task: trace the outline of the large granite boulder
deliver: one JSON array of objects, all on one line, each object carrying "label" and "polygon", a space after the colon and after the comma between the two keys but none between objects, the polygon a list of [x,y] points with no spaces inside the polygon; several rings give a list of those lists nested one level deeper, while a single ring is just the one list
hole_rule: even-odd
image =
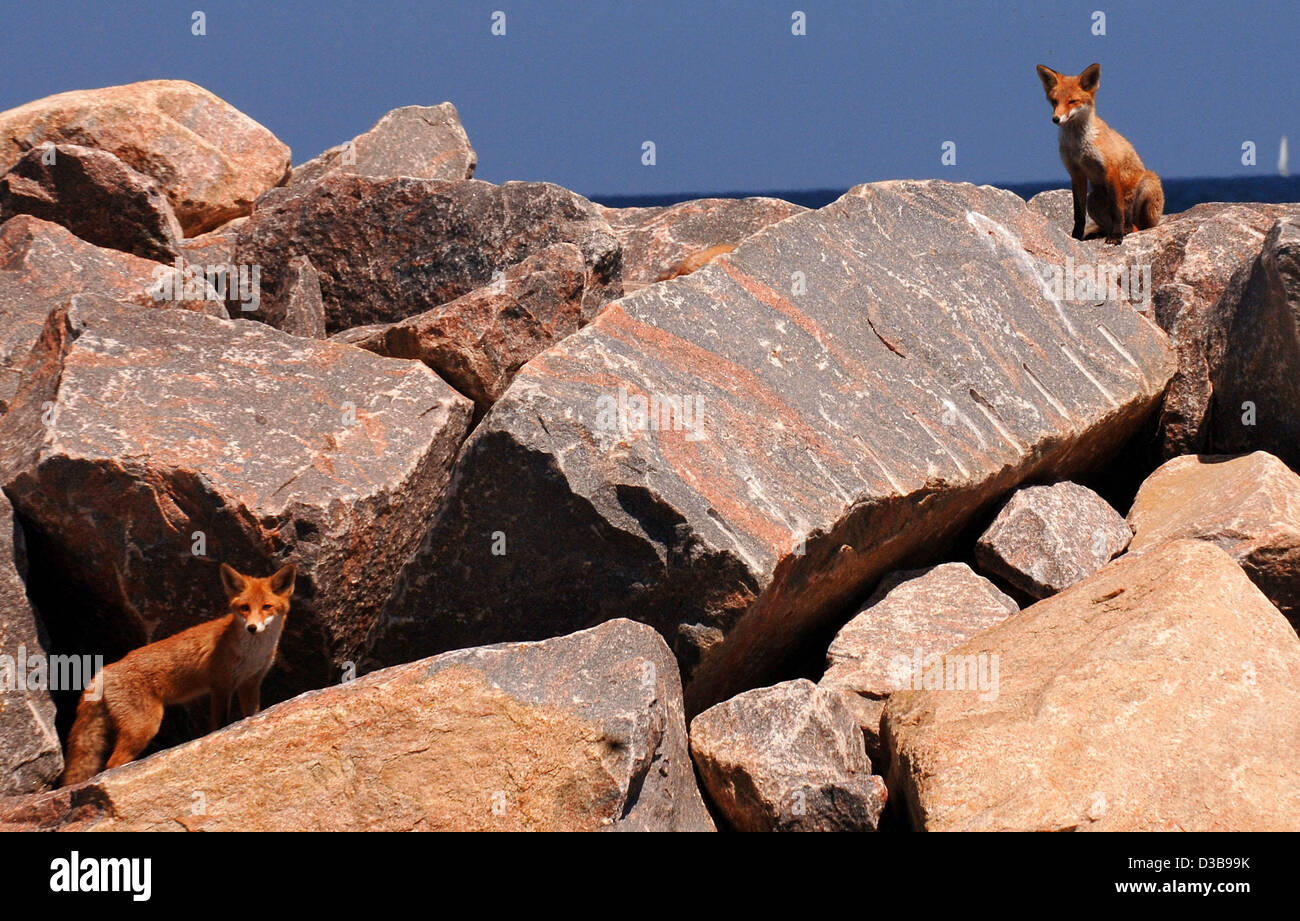
[{"label": "large granite boulder", "polygon": [[[1300,828],[1300,637],[1226,553],[1205,541],[1172,541],[1146,553],[1125,555],[1097,573],[950,651],[934,683],[892,695],[883,717],[891,799],[905,808],[915,827],[930,830],[1250,831]],[[992,694],[947,680],[968,672],[983,663],[1000,678]]]},{"label": "large granite boulder", "polygon": [[1221,299],[1237,306],[1213,332],[1209,342],[1210,376],[1213,394],[1208,415],[1208,448],[1215,453],[1241,453],[1254,450],[1270,451],[1296,470],[1300,470],[1300,250],[1300,206],[1296,206],[1292,215],[1278,220],[1269,231],[1255,260],[1235,275]]},{"label": "large granite boulder", "polygon": [[44,144],[74,144],[108,151],[132,168],[159,181],[187,235],[199,234],[249,211],[259,195],[288,178],[290,167],[290,150],[261,125],[201,87],[184,80],[155,80],[91,90],[70,91],[40,99],[0,113],[0,173],[11,168],[29,151]]},{"label": "large granite boulder", "polygon": [[[27,595],[26,584],[27,556],[21,526],[15,521],[9,501],[0,493],[0,796],[43,791],[56,782],[63,769],[61,744],[55,727],[55,704],[50,692],[48,649],[39,618]],[[40,678],[39,666],[43,660],[47,667],[44,679]]]},{"label": "large granite boulder", "polygon": [[867,752],[874,762],[883,761],[879,726],[888,698],[894,691],[912,687],[915,673],[933,656],[941,656],[964,641],[992,627],[1019,610],[1017,603],[963,563],[947,563],[925,569],[894,572],[884,578],[864,606],[836,635],[827,652],[826,669],[818,685],[843,695],[864,734]]},{"label": "large granite boulder", "polygon": [[[1153,317],[1170,336],[1178,357],[1178,368],[1162,405],[1153,452],[1159,460],[1190,453],[1237,453],[1259,449],[1277,454],[1295,466],[1300,465],[1300,423],[1291,409],[1300,398],[1300,339],[1294,318],[1300,311],[1294,268],[1299,204],[1204,203],[1180,213],[1165,216],[1157,227],[1125,236],[1122,248],[1107,247],[1095,240],[1072,268],[1096,277],[1100,269],[1121,269],[1130,283],[1118,298]],[[1034,196],[1029,205],[1068,230],[1072,217],[1069,190],[1053,190]]]},{"label": "large granite boulder", "polygon": [[889,182],[860,187],[823,209],[793,216],[745,241],[729,257],[682,278],[648,287],[609,306],[590,325],[529,362],[465,443],[449,493],[374,631],[369,662],[376,666],[479,642],[547,636],[623,615],[654,625],[668,638],[683,665],[689,714],[772,678],[781,661],[813,633],[849,616],[853,602],[889,570],[925,563],[986,508],[1025,480],[1069,477],[1103,464],[1152,412],[1175,366],[1164,333],[1122,304],[1054,300],[1043,290],[1043,263],[1077,252],[1078,245],[1007,191],[939,182]]},{"label": "large granite boulder", "polygon": [[40,599],[47,626],[61,651],[103,654],[107,660],[225,611],[216,563],[226,562],[243,572],[264,576],[288,560],[298,564],[299,576],[280,657],[268,680],[268,699],[335,680],[354,654],[438,501],[473,407],[420,363],[384,359],[358,349],[288,336],[261,323],[212,319],[192,312],[151,310],[92,295],[77,295],[49,317],[21,391],[0,423],[0,485],[21,516],[50,600]]},{"label": "large granite boulder", "polygon": [[1035,599],[1045,598],[1096,572],[1127,547],[1133,534],[1122,516],[1094,491],[1076,483],[1064,481],[1048,485],[1034,485],[1017,490],[977,541],[975,555],[981,569]]},{"label": "large granite boulder", "polygon": [[614,621],[592,630],[551,640],[463,650],[381,671],[342,685],[305,694],[216,733],[97,776],[86,783],[41,796],[0,800],[0,830],[86,830],[321,831],[619,830],[710,831],[714,828],[696,787],[688,752],[678,672],[670,653],[652,629],[626,621]]},{"label": "large granite boulder", "polygon": [[170,261],[178,254],[183,232],[166,196],[158,182],[128,166],[110,152],[69,144],[29,150],[8,172],[0,176],[0,223],[17,214],[27,214],[63,225],[89,243],[160,261]]},{"label": "large granite boulder", "polygon": [[1129,551],[1141,552],[1175,539],[1207,540],[1227,552],[1283,614],[1300,630],[1300,477],[1275,457],[1261,451],[1242,456],[1182,456],[1166,462],[1142,484],[1127,518],[1135,533]]},{"label": "large granite boulder", "polygon": [[688,201],[665,207],[599,208],[623,247],[623,284],[626,294],[662,280],[692,256],[719,246],[734,246],[765,227],[808,209],[780,199],[752,197],[741,199],[712,198]]},{"label": "large granite boulder", "polygon": [[799,679],[742,693],[699,714],[690,723],[690,749],[709,798],[736,831],[875,831],[887,797],[883,779],[873,774],[861,734],[846,702],[837,694],[826,692],[806,679]]},{"label": "large granite boulder", "polygon": [[403,178],[377,179],[340,173],[269,194],[240,231],[235,261],[261,266],[263,285],[273,293],[291,257],[306,254],[318,271],[330,334],[355,326],[398,321],[433,309],[498,279],[500,274],[534,254],[560,243],[572,243],[582,250],[586,272],[582,317],[588,321],[610,299],[619,296],[620,245],[594,205],[575,193],[547,183],[509,182],[499,186],[477,181],[446,181]]},{"label": "large granite boulder", "polygon": [[436,106],[408,106],[389,111],[370,130],[346,143],[332,148],[294,169],[289,185],[311,182],[331,173],[341,172],[377,178],[409,177],[424,179],[464,180],[473,178],[477,157],[452,103],[446,102]]}]

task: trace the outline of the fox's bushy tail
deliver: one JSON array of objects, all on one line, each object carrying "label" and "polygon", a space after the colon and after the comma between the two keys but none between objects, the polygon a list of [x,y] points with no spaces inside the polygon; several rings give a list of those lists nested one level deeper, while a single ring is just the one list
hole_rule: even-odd
[{"label": "fox's bushy tail", "polygon": [[64,770],[59,786],[67,786],[83,782],[101,771],[105,762],[109,743],[110,723],[106,704],[103,698],[91,699],[83,697],[78,706],[76,717],[68,738]]}]

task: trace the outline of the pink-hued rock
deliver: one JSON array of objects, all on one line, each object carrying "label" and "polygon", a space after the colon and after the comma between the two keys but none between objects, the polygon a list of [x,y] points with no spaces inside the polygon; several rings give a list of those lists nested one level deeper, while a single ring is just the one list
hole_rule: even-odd
[{"label": "pink-hued rock", "polygon": [[741,831],[875,831],[887,797],[882,778],[873,774],[861,734],[844,699],[802,678],[742,693],[699,714],[690,723],[690,750],[709,798],[734,829]]},{"label": "pink-hued rock", "polygon": [[[1129,553],[1095,574],[950,651],[945,662],[944,682],[891,695],[883,720],[891,796],[909,815],[914,827],[929,830],[1251,831],[1300,829],[1300,638],[1225,552],[1204,541],[1172,541],[1145,553]],[[999,677],[993,694],[948,681],[982,662]]]},{"label": "pink-hued rock", "polygon": [[261,319],[276,328],[291,334],[308,338],[326,339],[325,315],[318,275],[308,256],[296,256],[290,258],[284,273],[279,277],[279,288],[269,300],[269,309],[241,315],[248,319]]},{"label": "pink-hued rock", "polygon": [[753,197],[742,199],[705,199],[688,201],[667,207],[599,208],[623,246],[623,281],[625,293],[630,293],[648,284],[658,282],[692,256],[722,245],[734,246],[766,227],[808,209],[780,199]]},{"label": "pink-hued rock", "polygon": [[83,293],[52,313],[35,348],[22,388],[0,422],[0,484],[41,549],[40,562],[55,598],[41,604],[46,623],[67,651],[103,655],[110,663],[131,649],[217,615],[226,608],[215,565],[223,561],[246,573],[268,574],[289,560],[298,564],[297,584],[279,658],[267,681],[264,700],[328,683],[345,670],[437,504],[471,417],[472,405],[419,363],[386,359],[354,348],[290,336],[261,323],[215,319],[187,311],[152,310]]},{"label": "pink-hued rock", "polygon": [[838,632],[827,653],[827,668],[819,683],[824,689],[843,692],[857,717],[872,761],[881,760],[880,719],[890,693],[912,686],[913,662],[944,653],[975,635],[994,626],[1020,609],[1014,601],[963,563],[947,563],[926,569],[894,572],[884,579],[859,613]]},{"label": "pink-hued rock", "polygon": [[168,200],[158,182],[126,165],[110,152],[74,145],[62,144],[31,150],[0,178],[0,223],[17,214],[27,214],[62,225],[89,243],[168,263],[178,254],[183,232]]},{"label": "pink-hued rock", "polygon": [[[1164,333],[1123,304],[1054,302],[1043,291],[1041,264],[1082,250],[1011,192],[932,180],[862,185],[823,209],[796,214],[744,240],[734,252],[685,277],[644,288],[607,306],[592,323],[528,361],[466,441],[447,498],[381,615],[369,649],[376,666],[475,643],[552,635],[615,616],[631,617],[661,629],[683,665],[688,714],[781,677],[782,664],[893,570],[924,563],[1020,483],[1074,477],[1100,469],[1151,416],[1175,367]],[[496,532],[508,549],[493,552]]]},{"label": "pink-hued rock", "polygon": [[581,249],[572,244],[556,244],[507,269],[499,279],[432,310],[395,323],[352,328],[332,338],[387,356],[421,360],[461,393],[474,401],[481,416],[505,391],[519,369],[534,356],[577,330],[581,326],[585,270]]},{"label": "pink-hued rock", "polygon": [[384,831],[713,831],[713,826],[697,788],[689,759],[678,672],[670,652],[652,629],[626,621],[614,621],[588,631],[535,643],[517,643],[463,650],[369,674],[354,681],[299,696],[213,734],[101,774],[86,783],[42,795],[0,800],[0,830]]},{"label": "pink-hued rock", "polygon": [[332,173],[339,172],[378,178],[407,177],[425,179],[472,180],[477,163],[477,156],[460,121],[458,112],[452,103],[445,102],[436,106],[408,106],[389,111],[370,130],[347,143],[332,148],[294,169],[289,185],[310,182]]},{"label": "pink-hued rock", "polygon": [[224,304],[207,288],[194,299],[156,299],[154,287],[160,276],[175,277],[175,271],[148,259],[92,245],[61,226],[27,215],[18,215],[0,225],[0,412],[4,411],[20,385],[22,364],[37,340],[51,311],[65,304],[72,295],[83,292],[97,293],[143,306],[186,309],[222,318],[228,316]]},{"label": "pink-hued rock", "polygon": [[1127,518],[1135,533],[1129,552],[1142,552],[1168,541],[1188,538],[1210,541],[1228,553],[1283,614],[1300,630],[1300,476],[1265,451],[1241,456],[1182,456],[1166,462],[1142,484]]},{"label": "pink-hued rock", "polygon": [[1092,574],[1125,549],[1133,534],[1122,516],[1092,490],[1075,483],[1064,481],[1049,485],[1036,485],[1017,490],[977,541],[974,555],[982,570],[1001,579],[1035,599],[1045,598]]},{"label": "pink-hued rock", "polygon": [[1208,444],[1215,453],[1241,453],[1261,449],[1275,454],[1294,469],[1300,469],[1300,335],[1300,205],[1295,205],[1291,215],[1278,220],[1270,229],[1254,262],[1236,274],[1221,300],[1237,306],[1210,339],[1210,377],[1213,393],[1208,424]]},{"label": "pink-hued rock", "polygon": [[31,686],[37,661],[48,654],[47,644],[39,618],[27,595],[26,582],[28,560],[22,529],[15,520],[9,500],[0,492],[0,796],[44,791],[57,780],[63,769],[61,744],[55,727],[55,705],[49,689],[49,672],[43,687]]},{"label": "pink-hued rock", "polygon": [[97,89],[72,91],[40,99],[0,113],[0,171],[8,170],[29,151],[44,144],[76,144],[108,151],[132,168],[157,180],[165,191],[186,234],[193,235],[208,231],[235,217],[249,213],[259,195],[289,178],[291,152],[269,130],[206,90],[184,80],[155,80]]},{"label": "pink-hued rock", "polygon": [[233,263],[236,243],[239,228],[247,221],[247,217],[239,217],[227,222],[214,230],[182,240],[180,244],[181,251],[187,262],[199,265],[217,265]]},{"label": "pink-hued rock", "polygon": [[[1119,249],[1092,242],[1078,265],[1136,267],[1150,272],[1150,295],[1132,305],[1155,319],[1169,335],[1178,356],[1178,370],[1164,397],[1155,446],[1158,460],[1194,453],[1241,453],[1262,448],[1300,467],[1300,416],[1290,410],[1300,401],[1300,344],[1296,318],[1300,313],[1300,286],[1296,264],[1300,247],[1300,204],[1204,203],[1177,214],[1166,215],[1156,228],[1128,235]],[[1068,230],[1072,218],[1069,190],[1054,190],[1034,196],[1029,205]],[[1253,415],[1243,404],[1252,403]]]},{"label": "pink-hued rock", "polygon": [[593,318],[607,302],[621,295],[620,246],[594,204],[554,184],[511,182],[498,186],[478,181],[447,181],[404,178],[380,179],[337,173],[267,195],[240,231],[235,261],[261,267],[263,284],[273,299],[290,257],[308,255],[318,273],[329,334],[357,326],[399,321],[429,311],[492,282],[502,272],[547,248],[566,242],[580,247],[584,260],[583,323]]}]

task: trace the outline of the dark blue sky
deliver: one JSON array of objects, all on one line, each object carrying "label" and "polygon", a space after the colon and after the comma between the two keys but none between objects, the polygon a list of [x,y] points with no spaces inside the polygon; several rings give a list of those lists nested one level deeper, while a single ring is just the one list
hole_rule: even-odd
[{"label": "dark blue sky", "polygon": [[[391,107],[454,101],[480,157],[479,178],[550,180],[592,196],[824,188],[883,178],[932,177],[999,183],[1062,179],[1054,128],[1034,68],[1039,62],[1073,74],[1096,59],[1103,67],[1098,112],[1133,142],[1149,167],[1168,177],[1242,175],[1241,142],[1258,143],[1260,173],[1274,172],[1280,135],[1288,133],[1300,159],[1300,3],[1295,0],[1167,0],[1163,2],[901,2],[606,0],[498,0],[415,4],[391,2],[252,3],[203,0],[123,3],[5,2],[0,9],[0,110],[55,92],[157,78],[184,78],[201,84],[264,124],[293,148],[295,164],[366,129]],[[190,13],[199,8],[207,14],[207,36],[190,35]],[[506,12],[507,36],[489,34],[494,9]],[[657,166],[641,165],[642,141],[657,142]],[[1106,36],[1091,35],[1091,11],[1106,11]],[[791,35],[791,12],[807,14],[807,36]],[[957,165],[940,165],[941,144],[957,143]]]}]

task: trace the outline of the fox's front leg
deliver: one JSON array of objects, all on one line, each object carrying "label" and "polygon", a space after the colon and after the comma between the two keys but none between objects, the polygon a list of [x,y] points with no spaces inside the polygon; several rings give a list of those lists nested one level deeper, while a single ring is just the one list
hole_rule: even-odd
[{"label": "fox's front leg", "polygon": [[1084,173],[1071,173],[1071,184],[1073,200],[1073,217],[1074,221],[1071,236],[1080,240],[1084,239],[1086,219],[1087,179]]},{"label": "fox's front leg", "polygon": [[242,685],[237,690],[240,707],[243,718],[249,718],[260,711],[260,691],[263,675],[259,674]]},{"label": "fox's front leg", "polygon": [[210,731],[216,731],[227,725],[233,691],[229,686],[222,687],[213,686],[210,697]]},{"label": "fox's front leg", "polygon": [[1110,216],[1109,221],[1110,225],[1104,242],[1110,245],[1120,245],[1125,232],[1124,198],[1118,172],[1106,174],[1106,181],[1108,188],[1106,206]]}]

